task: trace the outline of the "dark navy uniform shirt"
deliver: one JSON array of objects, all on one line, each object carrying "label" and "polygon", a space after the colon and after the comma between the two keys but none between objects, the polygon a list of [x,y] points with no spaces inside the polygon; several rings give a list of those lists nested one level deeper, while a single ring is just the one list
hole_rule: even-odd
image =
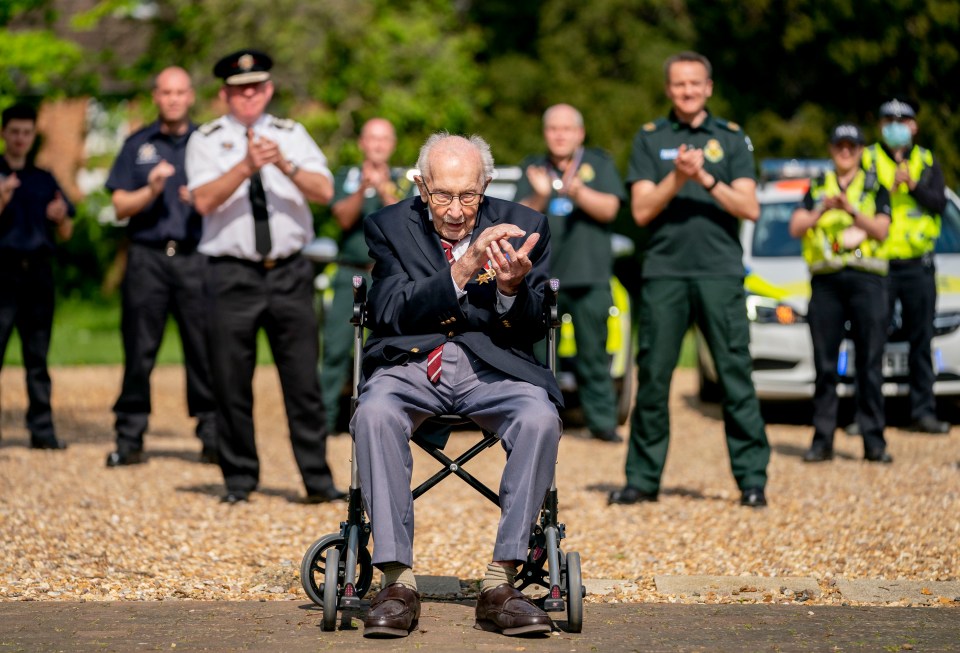
[{"label": "dark navy uniform shirt", "polygon": [[68,206],[68,215],[75,216],[75,209],[60,188],[52,174],[29,163],[21,170],[12,170],[4,157],[0,156],[0,175],[6,176],[15,172],[21,184],[15,189],[9,202],[0,215],[0,251],[14,251],[20,253],[52,253],[55,247],[55,237],[56,225],[46,217],[47,207],[59,191]]},{"label": "dark navy uniform shirt", "polygon": [[191,205],[183,202],[179,196],[179,188],[186,185],[185,158],[186,144],[195,127],[192,123],[184,135],[163,134],[158,120],[128,137],[114,163],[105,187],[112,192],[116,190],[134,191],[146,185],[149,173],[163,159],[175,167],[175,174],[167,180],[162,193],[140,213],[131,217],[127,227],[128,235],[133,242],[150,245],[162,245],[171,240],[195,244],[199,242],[202,228],[202,218]]}]

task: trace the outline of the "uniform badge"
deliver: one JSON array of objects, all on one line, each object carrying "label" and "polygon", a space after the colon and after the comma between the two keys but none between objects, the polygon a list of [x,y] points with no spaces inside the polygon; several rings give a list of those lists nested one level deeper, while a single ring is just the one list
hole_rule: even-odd
[{"label": "uniform badge", "polygon": [[651,132],[655,130],[657,125],[653,122],[648,122],[642,126],[642,129],[647,132]]},{"label": "uniform badge", "polygon": [[671,161],[676,159],[679,153],[679,148],[662,148],[660,151],[660,159],[663,161]]},{"label": "uniform badge", "polygon": [[343,183],[343,191],[349,195],[355,193],[360,188],[362,175],[360,168],[356,167],[351,167]]},{"label": "uniform badge", "polygon": [[716,163],[723,159],[724,153],[723,149],[720,143],[717,139],[710,139],[704,147],[704,156],[709,162]]},{"label": "uniform badge", "polygon": [[583,163],[580,167],[577,173],[578,178],[585,183],[588,183],[595,179],[596,174],[594,168],[588,163]]},{"label": "uniform badge", "polygon": [[158,163],[160,159],[156,147],[151,143],[147,142],[140,146],[137,151],[136,164],[149,164]]},{"label": "uniform badge", "polygon": [[254,64],[254,57],[250,54],[243,54],[238,60],[238,64],[239,68],[245,72],[251,70]]},{"label": "uniform badge", "polygon": [[727,128],[731,131],[738,131],[740,130],[740,126],[736,123],[728,120],[727,124]]}]

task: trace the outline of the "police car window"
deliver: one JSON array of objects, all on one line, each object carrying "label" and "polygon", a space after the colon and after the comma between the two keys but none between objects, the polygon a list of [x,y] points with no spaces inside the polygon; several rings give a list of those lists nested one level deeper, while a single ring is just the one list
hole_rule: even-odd
[{"label": "police car window", "polygon": [[947,205],[941,217],[941,233],[936,243],[935,250],[936,253],[960,253],[960,209],[955,198],[948,196]]},{"label": "police car window", "polygon": [[801,242],[789,235],[789,223],[791,215],[799,202],[780,202],[761,205],[761,213],[754,229],[753,240],[751,251],[753,257],[792,257],[801,255]]}]

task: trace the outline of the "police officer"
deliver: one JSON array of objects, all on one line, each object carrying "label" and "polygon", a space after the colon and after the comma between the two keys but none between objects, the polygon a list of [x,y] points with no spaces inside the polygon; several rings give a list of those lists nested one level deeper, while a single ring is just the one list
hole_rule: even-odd
[{"label": "police officer", "polygon": [[705,107],[713,89],[710,62],[701,54],[686,51],[668,58],[665,64],[666,93],[674,108],[666,118],[643,125],[634,139],[627,181],[631,188],[631,208],[636,223],[649,226],[650,238],[644,266],[639,314],[638,386],[626,463],[627,486],[610,494],[610,503],[623,504],[657,500],[669,439],[668,389],[685,333],[694,322],[702,332],[713,357],[724,396],[722,406],[732,471],[742,493],[741,504],[752,507],[766,505],[765,488],[770,450],[751,377],[752,363],[748,348],[749,334],[743,286],[742,251],[738,236],[740,219],[755,220],[759,217],[752,146],[738,125],[713,116]]},{"label": "police officer", "polygon": [[3,111],[1,136],[5,144],[5,153],[0,158],[0,288],[0,369],[11,334],[16,327],[21,340],[29,405],[26,416],[31,448],[61,450],[67,445],[56,437],[51,408],[51,381],[47,365],[54,307],[54,284],[51,262],[57,239],[68,240],[72,235],[74,208],[65,198],[56,180],[48,171],[38,168],[28,158],[36,138],[36,111],[28,105],[14,105]]},{"label": "police officer", "polygon": [[200,251],[210,257],[206,276],[209,346],[214,389],[219,409],[219,462],[225,478],[227,503],[245,502],[260,480],[252,417],[252,379],[256,362],[256,337],[260,327],[265,330],[278,369],[294,453],[310,503],[344,498],[334,484],[326,459],[326,432],[320,388],[316,371],[318,355],[317,323],[313,308],[313,267],[299,252],[313,237],[312,216],[308,202],[328,203],[333,195],[332,177],[323,154],[301,124],[265,113],[274,90],[269,71],[273,64],[269,56],[256,50],[243,50],[224,57],[214,66],[214,74],[224,80],[219,95],[229,113],[200,127],[188,141],[186,163],[188,182],[197,209],[204,217]]},{"label": "police officer", "polygon": [[118,219],[130,218],[126,231],[130,242],[122,291],[122,330],[125,362],[122,390],[114,406],[117,449],[106,457],[108,468],[143,462],[143,439],[151,410],[150,377],[170,313],[176,320],[183,348],[189,414],[197,418],[196,432],[202,443],[201,462],[216,463],[216,409],[210,377],[204,330],[203,275],[206,257],[196,252],[202,229],[201,216],[195,211],[186,188],[185,155],[187,141],[195,128],[188,116],[195,97],[189,75],[180,67],[169,67],[157,74],[152,98],[158,110],[158,119],[127,138],[106,181]]},{"label": "police officer", "polygon": [[351,371],[353,336],[353,328],[350,322],[353,301],[352,280],[353,275],[363,275],[370,284],[369,272],[372,266],[364,236],[363,221],[367,216],[386,206],[393,205],[409,193],[412,184],[401,171],[390,167],[390,159],[396,147],[396,135],[393,125],[384,118],[372,118],[363,125],[358,143],[364,159],[361,165],[345,167],[336,174],[334,182],[334,197],[331,211],[341,230],[338,267],[333,283],[333,299],[324,324],[323,353],[320,379],[325,405],[328,431],[336,433],[339,417],[341,392]]},{"label": "police officer", "polygon": [[864,441],[864,456],[867,461],[886,463],[892,462],[883,434],[885,420],[882,387],[882,361],[887,325],[887,261],[878,254],[890,228],[889,194],[875,177],[860,167],[864,141],[861,131],[856,125],[847,123],[835,126],[830,139],[830,154],[836,169],[824,173],[813,181],[800,206],[792,214],[789,228],[791,236],[802,239],[802,252],[811,272],[811,297],[807,316],[813,343],[816,378],[813,421],[815,430],[812,445],[802,458],[806,462],[822,462],[832,458],[839,402],[837,394],[839,349],[844,336],[844,323],[849,321],[856,354],[856,375],[859,424]]},{"label": "police officer", "polygon": [[576,341],[577,354],[575,371],[579,395],[588,429],[593,437],[603,441],[618,442],[615,392],[609,372],[609,358],[606,351],[607,321],[612,300],[609,284],[613,266],[610,231],[624,195],[622,182],[611,157],[600,149],[584,147],[585,131],[582,114],[569,104],[558,104],[548,108],[543,115],[543,131],[548,153],[529,157],[521,164],[526,173],[518,182],[517,195],[519,202],[548,216],[552,242],[551,274],[560,280],[559,304],[564,312],[571,315]]},{"label": "police officer", "polygon": [[915,107],[901,100],[893,99],[882,104],[879,111],[881,134],[881,142],[870,145],[863,153],[863,167],[877,176],[883,186],[889,190],[892,214],[889,235],[881,249],[881,255],[890,260],[889,279],[889,299],[891,315],[898,300],[901,306],[902,330],[910,346],[908,359],[912,430],[932,434],[947,434],[950,424],[937,419],[933,387],[935,379],[931,352],[936,306],[936,286],[933,250],[940,231],[940,215],[946,206],[945,187],[943,174],[931,151],[914,143],[918,130]]}]

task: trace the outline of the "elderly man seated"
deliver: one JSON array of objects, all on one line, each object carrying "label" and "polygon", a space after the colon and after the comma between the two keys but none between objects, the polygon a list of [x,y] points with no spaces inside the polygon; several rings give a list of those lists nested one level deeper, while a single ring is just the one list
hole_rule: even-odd
[{"label": "elderly man seated", "polygon": [[409,442],[412,434],[428,417],[455,412],[500,435],[507,456],[499,491],[502,512],[496,540],[476,608],[476,627],[513,635],[548,632],[553,628],[549,616],[513,587],[518,565],[526,558],[531,527],[552,480],[562,427],[557,408],[563,400],[553,375],[532,355],[533,344],[545,336],[542,287],[548,276],[549,234],[545,216],[517,204],[483,196],[493,172],[493,157],[484,139],[437,133],[425,141],[418,158],[420,195],[383,209],[366,220],[365,235],[374,264],[368,301],[370,334],[363,353],[363,377],[357,409],[351,423],[363,496],[372,524],[374,544],[373,564],[383,571],[383,588],[376,596],[364,621],[365,637],[404,637],[416,629],[421,607],[413,570],[414,511],[411,490],[412,459]]}]

